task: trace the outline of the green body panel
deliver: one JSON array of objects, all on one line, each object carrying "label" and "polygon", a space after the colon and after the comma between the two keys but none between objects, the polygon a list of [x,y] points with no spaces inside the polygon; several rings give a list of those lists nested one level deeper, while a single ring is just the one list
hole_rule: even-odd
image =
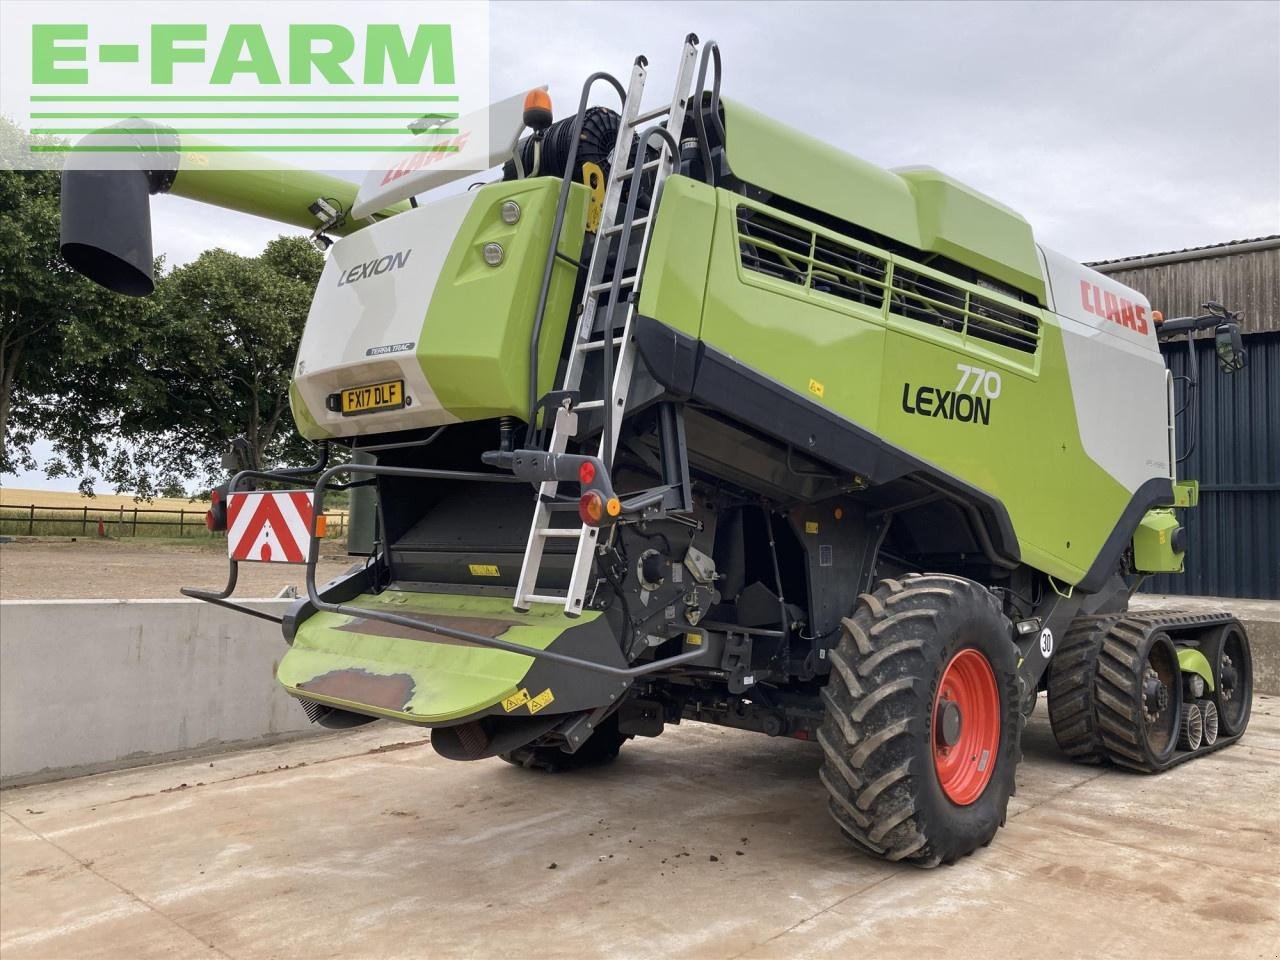
[{"label": "green body panel", "polygon": [[299,394],[295,383],[291,381],[289,389],[289,398],[290,406],[296,427],[300,435],[309,440],[315,441],[329,438],[333,435],[325,428],[318,424]]},{"label": "green body panel", "polygon": [[[183,135],[180,141],[185,150],[178,154],[178,169],[169,193],[186,198],[308,229],[318,227],[318,220],[307,208],[319,198],[334,200],[345,210],[350,210],[360,186],[349,180],[299,168],[263,157],[255,158],[255,169],[229,168],[226,152],[201,152],[204,139]],[[326,232],[344,236],[368,225],[368,220],[347,222]],[[377,216],[384,217],[410,208],[406,202],[388,207]],[[236,163],[244,164],[241,154]]]},{"label": "green body panel", "polygon": [[698,337],[706,288],[717,209],[717,193],[713,187],[683,176],[670,176],[664,184],[661,202],[661,214],[654,223],[647,262],[661,266],[646,271],[645,282],[641,289],[638,310],[641,315],[662,318],[671,326],[691,336]]},{"label": "green body panel", "polygon": [[1174,501],[1173,506],[1177,508],[1190,508],[1198,505],[1199,495],[1199,485],[1197,480],[1183,480],[1174,484]]},{"label": "green body panel", "polygon": [[[301,625],[292,645],[279,664],[276,677],[289,692],[330,705],[412,723],[439,724],[482,713],[517,692],[534,659],[509,652],[445,640],[431,641],[422,633],[343,615],[317,612]],[[444,595],[389,590],[377,595],[364,595],[349,605],[429,620],[448,617],[470,632],[483,633],[487,621],[493,636],[533,649],[544,650],[568,628],[590,622],[600,614],[590,611],[571,621],[560,607],[538,604],[527,614],[513,612],[509,598]]]},{"label": "green body panel", "polygon": [[723,100],[726,135],[726,155],[736,177],[791,200],[855,224],[922,251],[942,254],[1035,296],[1040,303],[1046,302],[1045,287],[1031,228],[1019,214],[936,171],[919,167],[895,173],[860,159],[732,101]]},{"label": "green body panel", "polygon": [[1015,211],[931,168],[915,168],[895,171],[911,185],[916,200],[922,248],[943,255],[1010,284],[1016,288],[1033,294],[1040,303],[1046,302],[1044,281],[1031,225]]},{"label": "green body panel", "polygon": [[[1069,584],[1082,580],[1129,501],[1130,493],[1083,452],[1058,320],[1051,312],[1033,309],[1041,323],[1039,351],[1029,354],[889,313],[889,297],[878,309],[741,267],[734,205],[744,202],[780,219],[897,263],[908,263],[913,272],[944,277],[925,267],[720,190],[706,293],[701,306],[694,298],[674,298],[672,304],[688,303],[682,313],[643,312],[702,340],[782,385],[988,493],[1007,509],[1025,562]],[[960,364],[1000,373],[1001,396],[991,401],[989,425],[912,414],[904,411],[904,386],[914,407],[914,391],[923,386],[955,392],[961,378]],[[666,284],[659,276],[669,270],[684,273],[701,268],[671,259],[680,248],[674,243],[654,250],[646,265],[644,289]],[[672,209],[691,204],[687,195],[675,193]],[[989,299],[1017,304],[990,291],[971,288]],[[662,306],[656,294],[650,306]]]},{"label": "green body panel", "polygon": [[[528,359],[537,301],[553,225],[560,179],[545,177],[496,183],[481,188],[456,237],[432,293],[417,351],[418,361],[442,406],[463,421],[504,415],[528,417]],[[556,258],[539,344],[539,396],[553,388],[576,277],[572,263]],[[581,256],[588,194],[586,187],[576,183],[571,189],[558,248],[572,262]],[[503,245],[504,261],[497,269],[483,262],[482,250],[491,241]],[[501,220],[501,206],[512,199],[522,208],[519,221],[514,226]]]},{"label": "green body panel", "polygon": [[1193,673],[1199,675],[1205,682],[1207,690],[1212,692],[1214,688],[1213,672],[1208,660],[1199,650],[1188,647],[1177,647],[1177,654],[1180,670],[1184,673]]},{"label": "green body panel", "polygon": [[1147,512],[1134,534],[1133,541],[1134,565],[1137,570],[1150,573],[1163,572],[1182,572],[1186,554],[1174,550],[1172,543],[1174,532],[1180,525],[1172,509],[1158,509]]}]

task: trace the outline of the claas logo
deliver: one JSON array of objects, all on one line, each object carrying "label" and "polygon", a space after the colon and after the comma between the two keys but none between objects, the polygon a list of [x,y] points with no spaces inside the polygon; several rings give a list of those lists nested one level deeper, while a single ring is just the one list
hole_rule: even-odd
[{"label": "claas logo", "polygon": [[1109,291],[1104,291],[1087,280],[1081,280],[1080,287],[1083,307],[1087,311],[1097,316],[1145,335],[1149,330],[1144,306],[1134,303]]}]

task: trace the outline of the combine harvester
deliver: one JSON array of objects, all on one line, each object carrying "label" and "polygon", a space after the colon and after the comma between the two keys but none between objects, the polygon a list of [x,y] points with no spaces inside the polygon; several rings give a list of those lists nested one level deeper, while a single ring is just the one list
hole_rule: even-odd
[{"label": "combine harvester", "polygon": [[[1196,505],[1197,484],[1175,478],[1174,388],[1157,340],[1213,328],[1224,368],[1243,365],[1235,317],[1222,309],[1164,324],[1142,295],[1039,245],[1021,216],[928,167],[882,170],[721,97],[719,50],[687,37],[670,101],[642,111],[647,61],[637,58],[627,85],[602,72],[587,80],[576,114],[554,123],[545,90],[491,108],[492,182],[419,204],[417,195],[468,173],[411,159],[355,184],[296,171],[217,171],[215,154],[146,152],[130,173],[68,169],[63,180],[63,254],[81,273],[126,294],[152,289],[148,194],[166,191],[312,228],[328,257],[300,344],[291,396],[297,428],[319,448],[312,468],[270,470],[250,463],[216,494],[210,524],[231,529],[232,573],[223,591],[188,594],[263,617],[231,600],[238,559],[305,561],[307,594],[285,614],[279,680],[319,724],[340,728],[380,717],[432,728],[433,748],[453,760],[491,758],[552,772],[612,760],[627,740],[691,719],[820,743],[831,812],[844,833],[868,854],[925,865],[951,862],[990,842],[1007,813],[1025,720],[1046,688],[1055,737],[1071,757],[1153,773],[1239,739],[1250,717],[1252,667],[1247,635],[1234,616],[1126,611],[1145,575],[1182,570],[1186,538],[1176,510]],[[329,491],[348,488],[370,534],[350,546],[366,562],[329,584],[314,583],[319,541],[307,534]],[[619,98],[619,111],[586,105],[596,83]],[[183,142],[157,126],[156,141]]]}]

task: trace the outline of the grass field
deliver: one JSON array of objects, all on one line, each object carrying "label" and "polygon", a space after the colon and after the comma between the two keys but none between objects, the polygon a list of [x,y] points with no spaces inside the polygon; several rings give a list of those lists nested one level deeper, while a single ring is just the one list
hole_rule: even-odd
[{"label": "grass field", "polygon": [[[12,536],[63,537],[98,536],[100,520],[103,533],[109,537],[221,538],[223,534],[211,534],[205,527],[204,519],[208,503],[171,498],[140,502],[127,495],[101,494],[91,498],[72,492],[0,487],[0,534]],[[329,511],[325,513],[329,519],[325,538],[330,539],[345,536],[346,511]]]}]

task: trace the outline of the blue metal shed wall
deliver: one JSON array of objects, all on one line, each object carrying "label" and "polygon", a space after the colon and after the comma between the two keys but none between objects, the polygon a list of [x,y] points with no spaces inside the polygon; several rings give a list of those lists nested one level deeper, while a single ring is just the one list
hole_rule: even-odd
[{"label": "blue metal shed wall", "polygon": [[[1190,537],[1184,574],[1155,576],[1143,586],[1144,592],[1280,599],[1280,332],[1262,332],[1244,336],[1250,366],[1238,373],[1226,376],[1218,370],[1211,339],[1197,342],[1198,391],[1193,403],[1198,409],[1199,430],[1193,454],[1179,466],[1178,477],[1200,481],[1200,506],[1181,512]],[[1187,368],[1186,343],[1179,342],[1163,346],[1168,364],[1176,376],[1185,375]],[[1179,418],[1179,456],[1186,452],[1188,412]],[[1176,383],[1178,402],[1183,403],[1183,383]]]}]

